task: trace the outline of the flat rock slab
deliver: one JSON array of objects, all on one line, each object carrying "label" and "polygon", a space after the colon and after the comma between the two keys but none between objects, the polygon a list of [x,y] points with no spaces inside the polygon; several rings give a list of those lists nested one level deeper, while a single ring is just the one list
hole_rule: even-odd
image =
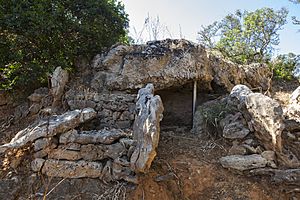
[{"label": "flat rock slab", "polygon": [[267,165],[268,161],[260,155],[258,154],[254,154],[250,155],[233,155],[220,158],[220,162],[223,167],[225,168],[229,168],[239,170],[241,171],[265,167]]},{"label": "flat rock slab", "polygon": [[91,144],[85,145],[81,145],[80,149],[79,151],[75,150],[71,150],[67,148],[69,146],[61,145],[56,149],[51,150],[48,154],[48,158],[52,159],[63,160],[68,160],[73,161],[82,159],[84,160],[91,161],[102,160],[108,158],[115,159],[123,155],[127,155],[127,150],[123,144],[119,143],[113,143],[115,144],[107,145],[95,145]]},{"label": "flat rock slab", "polygon": [[280,184],[285,183],[283,184],[295,185],[300,186],[300,170],[299,168],[297,169],[289,169],[285,170],[271,169],[256,169],[249,171],[254,175],[260,175],[258,176],[265,175],[270,176],[272,181],[275,183]]},{"label": "flat rock slab", "polygon": [[111,144],[122,137],[128,136],[129,134],[120,129],[114,129],[106,130],[108,129],[105,129],[101,130],[83,131],[79,132],[75,130],[72,130],[68,132],[61,134],[59,141],[60,143],[65,144],[69,143],[88,144],[98,144],[96,143],[105,144]]},{"label": "flat rock slab", "polygon": [[34,142],[36,139],[44,137],[52,137],[58,134],[63,133],[75,128],[84,122],[94,118],[96,116],[96,112],[90,108],[86,108],[81,110],[76,110],[67,112],[61,115],[55,116],[50,117],[49,120],[41,120],[36,124],[29,127],[17,133],[15,137],[11,141],[10,143],[0,146],[0,153],[4,152],[8,149],[15,148],[19,148],[25,145],[30,142]]},{"label": "flat rock slab", "polygon": [[77,161],[76,162],[70,161],[66,161],[49,159],[44,162],[44,164],[42,168],[42,173],[47,175],[48,176],[60,177],[69,178],[82,178],[84,177],[97,178],[101,177],[102,173],[103,167],[102,163],[97,162]]}]

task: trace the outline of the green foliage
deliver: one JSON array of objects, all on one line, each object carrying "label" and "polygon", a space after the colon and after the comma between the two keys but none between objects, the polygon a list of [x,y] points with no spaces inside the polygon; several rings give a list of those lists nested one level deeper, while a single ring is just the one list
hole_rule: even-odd
[{"label": "green foliage", "polygon": [[283,25],[286,24],[288,11],[283,8],[281,10],[275,11],[270,8],[263,8],[252,12],[236,10],[235,14],[228,14],[224,19],[219,22],[215,22],[211,25],[202,28],[198,33],[199,36],[198,41],[208,47],[220,51],[224,57],[228,58],[234,62],[241,64],[247,64],[255,62],[266,62],[270,60],[273,50],[273,46],[278,45],[279,43],[279,36],[277,32],[282,29]]},{"label": "green foliage", "polygon": [[226,117],[226,115],[235,113],[236,112],[236,108],[231,107],[233,106],[228,106],[226,102],[224,101],[216,101],[208,105],[203,106],[199,106],[198,108],[199,114],[200,112],[203,120],[204,120],[205,124],[205,129],[208,130],[208,134],[216,136],[217,135],[219,130],[220,130],[219,125],[220,121]]},{"label": "green foliage", "polygon": [[128,26],[128,19],[127,15],[124,11],[123,5],[115,0],[38,0],[34,1],[26,0],[0,0],[0,89],[6,89],[19,88],[33,84],[42,82],[48,72],[52,72],[55,67],[60,66],[64,68],[72,68],[78,56],[91,57],[105,47],[108,47],[117,42],[123,42],[127,40],[126,35],[126,29]]},{"label": "green foliage", "polygon": [[288,54],[280,55],[278,56],[270,63],[274,73],[274,77],[278,79],[291,80],[293,79],[293,72],[296,66],[300,64],[300,55],[296,55],[292,53],[290,53]]}]

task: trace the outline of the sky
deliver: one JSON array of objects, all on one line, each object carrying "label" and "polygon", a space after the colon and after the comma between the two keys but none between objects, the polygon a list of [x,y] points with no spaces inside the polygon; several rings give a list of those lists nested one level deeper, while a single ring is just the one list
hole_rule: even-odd
[{"label": "sky", "polygon": [[[300,4],[294,4],[287,0],[121,0],[125,6],[125,12],[129,15],[130,23],[130,35],[134,38],[138,38],[137,33],[141,32],[144,25],[145,19],[149,16],[153,18],[159,16],[160,23],[168,27],[168,32],[164,33],[165,38],[184,38],[197,43],[197,33],[200,29],[202,25],[206,26],[225,17],[227,14],[232,13],[237,9],[244,10],[253,11],[260,8],[269,7],[278,10],[283,7],[289,9],[288,24],[285,25],[283,30],[279,31],[280,37],[280,45],[276,47],[275,55],[292,52],[296,54],[300,54],[300,25],[297,26],[292,24],[291,16],[297,16],[300,20]],[[142,38],[148,38],[145,34]],[[144,34],[147,31],[143,31]]]}]

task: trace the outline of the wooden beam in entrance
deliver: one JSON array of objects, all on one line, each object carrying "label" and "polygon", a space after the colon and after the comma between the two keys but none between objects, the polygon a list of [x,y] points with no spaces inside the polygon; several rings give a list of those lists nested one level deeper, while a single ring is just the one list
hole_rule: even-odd
[{"label": "wooden beam in entrance", "polygon": [[193,118],[192,121],[193,119],[193,128],[194,126],[194,119],[196,108],[197,94],[197,80],[195,80],[193,86],[193,116],[192,114]]}]

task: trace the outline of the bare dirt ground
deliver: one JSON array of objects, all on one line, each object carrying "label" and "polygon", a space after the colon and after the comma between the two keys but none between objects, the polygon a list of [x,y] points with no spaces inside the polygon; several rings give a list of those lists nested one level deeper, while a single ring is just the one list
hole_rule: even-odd
[{"label": "bare dirt ground", "polygon": [[[218,159],[226,154],[232,145],[230,141],[219,138],[202,137],[190,133],[188,128],[182,127],[169,131],[162,131],[158,150],[158,154],[148,174],[140,175],[140,184],[136,185],[123,182],[109,183],[104,183],[97,179],[65,179],[45,177],[39,174],[35,174],[30,171],[30,162],[32,159],[29,148],[11,152],[5,156],[0,154],[0,163],[1,167],[0,176],[0,199],[112,199],[149,200],[211,200],[209,199],[221,200],[300,200],[300,189],[284,185],[276,185],[267,178],[258,176],[254,177],[240,172],[226,170],[219,164]],[[298,85],[297,81],[284,83],[275,81],[272,92],[272,96],[286,106],[289,95]],[[28,118],[27,119],[13,124],[6,129],[2,129],[0,134],[1,144],[7,141],[14,136],[17,131],[22,129],[34,119]]]}]

